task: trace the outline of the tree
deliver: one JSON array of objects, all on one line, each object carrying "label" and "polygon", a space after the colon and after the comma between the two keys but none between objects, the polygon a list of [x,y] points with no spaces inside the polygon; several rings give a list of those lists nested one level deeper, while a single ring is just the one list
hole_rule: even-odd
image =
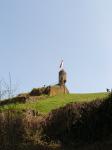
[{"label": "tree", "polygon": [[0,100],[8,98],[9,99],[13,97],[14,96],[17,89],[18,88],[12,85],[12,80],[10,72],[9,74],[9,82],[7,82],[3,79],[0,80]]}]

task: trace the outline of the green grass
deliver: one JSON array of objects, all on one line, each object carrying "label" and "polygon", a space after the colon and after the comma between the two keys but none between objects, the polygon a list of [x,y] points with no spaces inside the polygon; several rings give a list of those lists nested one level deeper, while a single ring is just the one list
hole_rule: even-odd
[{"label": "green grass", "polygon": [[2,106],[1,105],[0,110],[5,110],[9,109],[14,110],[12,109],[17,110],[30,109],[34,109],[38,111],[40,113],[47,113],[54,109],[64,106],[69,103],[74,102],[89,102],[97,99],[101,99],[104,98],[109,94],[105,93],[92,93],[88,94],[72,94],[60,95],[46,98],[46,99],[34,102],[28,102],[24,104],[13,104]]}]

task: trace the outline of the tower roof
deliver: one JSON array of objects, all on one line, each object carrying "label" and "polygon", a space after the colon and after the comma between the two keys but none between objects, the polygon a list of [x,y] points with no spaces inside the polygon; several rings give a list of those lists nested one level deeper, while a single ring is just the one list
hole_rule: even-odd
[{"label": "tower roof", "polygon": [[62,69],[58,72],[60,73],[64,73],[65,74],[66,73],[64,69]]}]

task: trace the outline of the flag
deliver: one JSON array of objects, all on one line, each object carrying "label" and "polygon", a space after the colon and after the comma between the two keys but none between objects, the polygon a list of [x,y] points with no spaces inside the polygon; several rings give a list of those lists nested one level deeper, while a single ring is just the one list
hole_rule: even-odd
[{"label": "flag", "polygon": [[63,68],[63,61],[62,59],[60,66],[60,68]]}]

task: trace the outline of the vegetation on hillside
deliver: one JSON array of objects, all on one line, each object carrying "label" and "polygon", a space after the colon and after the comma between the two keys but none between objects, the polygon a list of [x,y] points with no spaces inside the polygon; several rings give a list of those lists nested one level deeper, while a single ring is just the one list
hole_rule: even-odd
[{"label": "vegetation on hillside", "polygon": [[44,127],[44,131],[46,134],[46,138],[48,137],[55,140],[60,141],[63,143],[64,149],[70,150],[72,149],[87,150],[100,150],[98,149],[105,150],[111,150],[112,144],[112,94],[103,100],[104,101],[100,100],[92,101],[88,103],[87,102],[81,103],[72,103],[65,106],[59,109],[53,110],[48,116],[45,121]]},{"label": "vegetation on hillside", "polygon": [[1,111],[6,110],[25,110],[32,109],[38,111],[40,113],[48,113],[52,110],[57,108],[62,107],[69,103],[76,102],[80,103],[83,102],[88,102],[98,99],[102,99],[108,96],[108,93],[91,93],[87,94],[66,94],[49,97],[47,96],[43,96],[41,100],[38,101],[38,97],[34,97],[33,99],[34,99],[32,103],[32,101],[24,103],[24,104],[19,103],[15,103],[7,105],[1,106],[0,109]]},{"label": "vegetation on hillside", "polygon": [[[112,136],[112,95],[109,96],[105,93],[98,93],[96,94],[77,94],[63,95],[52,97],[47,98],[43,100],[36,102],[32,102],[31,107],[32,109],[37,104],[41,108],[40,112],[47,114],[44,116],[37,112],[37,113],[31,109],[24,109],[19,106],[26,106],[23,108],[27,108],[31,105],[28,103],[22,104],[8,105],[4,107],[3,112],[1,108],[0,117],[0,149],[9,150],[24,150],[22,149],[29,150],[70,150],[74,149],[81,150],[95,150],[93,149],[100,150],[98,149],[107,150],[105,149],[111,150],[112,140],[111,136]],[[53,105],[48,106],[53,100]],[[54,107],[57,103],[61,104],[55,107]],[[50,109],[55,108],[55,111]],[[51,113],[46,113],[49,112]]]}]

